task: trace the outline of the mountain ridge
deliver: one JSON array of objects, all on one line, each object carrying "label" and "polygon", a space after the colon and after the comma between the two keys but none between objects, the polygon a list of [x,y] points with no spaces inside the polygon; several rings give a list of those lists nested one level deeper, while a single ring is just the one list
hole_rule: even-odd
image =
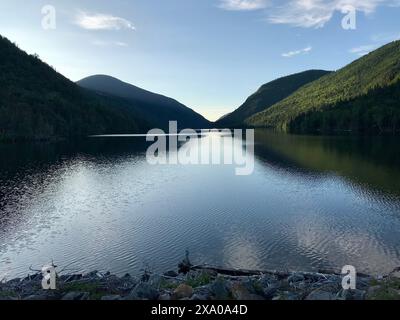
[{"label": "mountain ridge", "polygon": [[[390,127],[399,127],[392,123],[399,113],[399,105],[396,85],[400,80],[400,41],[394,41],[378,49],[338,70],[304,86],[288,97],[269,108],[246,119],[245,123],[250,126],[259,127],[268,127],[286,131],[297,131],[292,128],[302,129],[299,131],[324,131],[328,132],[337,131],[369,131],[388,131]],[[371,92],[380,88],[392,88],[392,100],[388,92],[384,103],[379,103],[379,97],[372,97]],[[354,114],[353,116],[343,117],[340,112],[346,113],[350,108]],[[313,129],[311,123],[307,119],[313,116],[316,123]],[[299,120],[300,116],[307,121],[307,125],[301,125]],[[359,106],[358,99],[363,99],[363,106]],[[392,121],[389,114],[385,114],[388,108],[392,114]],[[327,112],[339,107],[335,113]],[[379,119],[382,115],[386,119]],[[380,104],[380,109],[375,107]],[[340,123],[344,121],[349,123]]]},{"label": "mountain ridge", "polygon": [[37,140],[60,139],[93,134],[116,133],[137,133],[145,131],[150,127],[147,122],[138,115],[125,103],[120,100],[101,97],[89,91],[78,86],[44,62],[36,55],[29,55],[5,37],[0,36],[0,140]]},{"label": "mountain ridge", "polygon": [[178,121],[178,126],[183,127],[197,128],[208,127],[210,122],[192,109],[172,98],[143,89],[112,76],[98,74],[84,78],[78,81],[77,84],[82,87],[96,92],[114,96],[125,99],[135,106],[136,111],[144,118],[162,128],[167,128],[169,120],[174,120]]},{"label": "mountain ridge", "polygon": [[239,108],[219,119],[216,123],[221,126],[243,126],[245,119],[255,114],[268,108],[287,97],[294,92],[303,86],[318,79],[323,76],[330,73],[331,71],[313,69],[281,77],[262,85],[256,92],[249,96],[243,104]]}]

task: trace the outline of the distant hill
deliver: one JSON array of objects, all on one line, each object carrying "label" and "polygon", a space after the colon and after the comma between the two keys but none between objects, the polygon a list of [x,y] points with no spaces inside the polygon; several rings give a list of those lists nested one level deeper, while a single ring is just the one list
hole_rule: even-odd
[{"label": "distant hill", "polygon": [[21,50],[7,39],[0,36],[0,140],[19,140],[24,139],[29,140],[65,138],[93,134],[116,133],[134,133],[146,131],[150,126],[131,106],[121,99],[117,99],[109,97],[102,97],[80,87],[63,76],[42,61],[36,56],[29,55]]},{"label": "distant hill", "polygon": [[226,126],[228,127],[243,126],[244,120],[259,112],[267,109],[276,103],[286,98],[301,87],[330,73],[329,71],[319,70],[310,70],[307,71],[283,77],[265,84],[259,88],[259,90],[249,97],[242,106],[233,112],[223,117],[215,123],[219,126]]},{"label": "distant hill", "polygon": [[268,109],[256,114],[245,120],[247,125],[258,127],[268,127],[295,132],[337,132],[341,131],[381,133],[386,132],[397,133],[400,129],[400,41],[395,41],[359,59],[340,70],[325,76],[303,87],[287,98],[277,103]]},{"label": "distant hill", "polygon": [[125,99],[133,106],[135,107],[135,111],[150,123],[159,128],[167,128],[170,120],[178,121],[179,128],[203,128],[211,126],[209,121],[191,109],[171,98],[158,94],[153,93],[122,81],[107,75],[95,75],[82,79],[76,83],[80,86],[94,91],[98,93],[114,96]]}]

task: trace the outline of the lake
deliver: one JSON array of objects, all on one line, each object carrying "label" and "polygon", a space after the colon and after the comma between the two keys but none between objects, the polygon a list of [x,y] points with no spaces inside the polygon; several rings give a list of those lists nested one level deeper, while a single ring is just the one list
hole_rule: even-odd
[{"label": "lake", "polygon": [[[383,274],[400,265],[400,141],[394,137],[332,137],[285,135],[262,130],[255,130],[255,165],[253,175],[237,176],[232,165],[150,165],[146,160],[147,144],[144,137],[113,137],[89,138],[79,142],[44,144],[0,144],[0,279],[27,275],[31,265],[35,270],[52,260],[60,267],[72,272],[107,271],[120,275],[127,273],[140,274],[142,269],[162,272],[175,269],[188,249],[193,264],[205,263],[228,267],[254,269],[282,269],[312,271],[322,268],[339,270],[345,265],[354,265],[360,273]],[[182,144],[181,148],[197,148],[208,140],[221,138],[217,132],[199,138],[198,143]],[[241,143],[234,143],[232,148],[242,148]]]}]

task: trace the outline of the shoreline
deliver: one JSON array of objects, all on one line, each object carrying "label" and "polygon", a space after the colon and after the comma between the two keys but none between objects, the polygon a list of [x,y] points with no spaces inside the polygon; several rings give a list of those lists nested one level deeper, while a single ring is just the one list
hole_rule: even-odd
[{"label": "shoreline", "polygon": [[142,276],[137,277],[127,274],[121,277],[112,274],[93,271],[86,274],[68,274],[56,275],[56,290],[43,290],[42,285],[43,274],[37,273],[23,278],[19,278],[0,283],[0,300],[143,300],[160,301],[193,300],[202,301],[247,300],[400,300],[400,267],[386,276],[378,278],[364,274],[357,274],[356,290],[344,290],[342,286],[343,275],[330,271],[313,272],[287,271],[258,271],[235,269],[227,269],[208,266],[192,266],[184,260],[179,266],[179,271],[168,271],[163,274],[158,274],[145,271]]}]

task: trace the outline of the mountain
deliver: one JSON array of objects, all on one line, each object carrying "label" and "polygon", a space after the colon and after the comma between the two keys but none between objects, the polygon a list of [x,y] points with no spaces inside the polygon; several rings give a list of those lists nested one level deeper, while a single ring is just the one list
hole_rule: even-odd
[{"label": "mountain", "polygon": [[269,108],[246,119],[245,123],[250,126],[261,127],[269,127],[294,132],[334,132],[343,131],[377,133],[388,132],[397,133],[400,128],[400,41],[395,41],[380,48],[359,59],[338,71],[327,75],[301,88],[290,96]]},{"label": "mountain", "polygon": [[135,107],[135,111],[145,119],[156,127],[163,128],[167,128],[169,120],[177,120],[179,128],[200,128],[209,127],[210,123],[203,117],[184,105],[171,98],[145,90],[106,75],[95,75],[83,79],[77,82],[79,86],[96,92],[100,94],[104,94],[126,99],[129,103]]},{"label": "mountain", "polygon": [[0,140],[18,140],[23,139],[30,140],[63,138],[93,134],[116,133],[133,133],[146,131],[150,127],[133,108],[122,99],[100,96],[80,87],[63,76],[42,61],[35,55],[29,55],[21,50],[7,39],[0,36]]},{"label": "mountain", "polygon": [[249,97],[242,106],[233,112],[218,120],[216,124],[219,126],[226,126],[230,127],[239,126],[243,126],[243,121],[247,118],[270,107],[280,101],[286,98],[301,87],[330,73],[329,71],[317,70],[311,70],[283,77],[263,85],[259,89],[259,90]]}]

